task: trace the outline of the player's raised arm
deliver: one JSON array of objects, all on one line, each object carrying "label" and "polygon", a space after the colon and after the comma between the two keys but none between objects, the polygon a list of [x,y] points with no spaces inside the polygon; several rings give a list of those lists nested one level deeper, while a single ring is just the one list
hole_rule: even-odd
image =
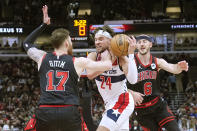
[{"label": "player's raised arm", "polygon": [[38,27],[31,33],[30,33],[24,41],[23,44],[23,46],[29,57],[34,60],[34,61],[38,63],[38,65],[39,65],[42,58],[46,53],[45,51],[40,50],[36,48],[34,44],[33,44],[38,36],[44,31],[48,24],[49,26],[50,22],[50,18],[48,16],[48,8],[45,4],[45,7],[44,5],[42,9],[43,15],[43,23]]},{"label": "player's raised arm", "polygon": [[133,36],[130,38],[128,38],[129,43],[128,52],[129,57],[128,62],[128,73],[126,74],[127,80],[128,80],[130,84],[135,84],[137,81],[138,75],[137,77],[138,73],[134,57],[134,52],[136,48],[136,40]]},{"label": "player's raised arm", "polygon": [[162,69],[174,74],[178,74],[182,72],[183,71],[188,71],[188,69],[189,67],[187,62],[185,61],[181,61],[176,64],[174,64],[168,63],[168,62],[161,58],[157,58],[157,61],[159,69]]}]

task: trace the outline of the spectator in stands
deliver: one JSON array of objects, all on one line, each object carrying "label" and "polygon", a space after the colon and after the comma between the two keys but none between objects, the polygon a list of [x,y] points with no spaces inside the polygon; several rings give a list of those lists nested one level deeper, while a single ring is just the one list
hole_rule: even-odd
[{"label": "spectator in stands", "polygon": [[197,41],[196,42],[196,38],[192,37],[190,37],[190,41],[191,45],[196,45]]},{"label": "spectator in stands", "polygon": [[193,82],[190,80],[189,79],[189,84],[188,82],[186,89],[184,90],[188,93],[196,92],[197,91],[195,86]]},{"label": "spectator in stands", "polygon": [[188,123],[187,116],[185,114],[184,116],[180,118],[179,126],[181,130],[182,128],[182,131],[187,131],[188,127],[188,125],[187,127]]},{"label": "spectator in stands", "polygon": [[176,85],[177,93],[183,92],[183,88],[182,81],[183,74],[181,72],[180,74],[177,74],[175,75],[176,79]]},{"label": "spectator in stands", "polygon": [[[3,120],[0,120],[0,131],[2,131],[3,127]],[[0,114],[0,118],[2,118],[2,115],[1,117],[2,114]]]},{"label": "spectator in stands", "polygon": [[10,131],[10,120],[5,120],[5,124],[3,126],[3,131]]},{"label": "spectator in stands", "polygon": [[195,117],[194,116],[190,116],[189,119],[189,131],[196,131],[196,122],[197,122]]},{"label": "spectator in stands", "polygon": [[17,44],[15,40],[12,45],[12,47],[15,47],[13,48],[17,47]]},{"label": "spectator in stands", "polygon": [[9,48],[10,46],[7,40],[6,43],[4,46],[4,47]]},{"label": "spectator in stands", "polygon": [[168,77],[167,82],[169,86],[169,91],[171,92],[176,90],[176,78],[174,74],[172,74]]},{"label": "spectator in stands", "polygon": [[184,44],[183,43],[183,38],[182,37],[178,37],[175,44],[180,45]]},{"label": "spectator in stands", "polygon": [[190,44],[189,38],[187,37],[185,37],[184,44],[188,45],[189,44]]}]

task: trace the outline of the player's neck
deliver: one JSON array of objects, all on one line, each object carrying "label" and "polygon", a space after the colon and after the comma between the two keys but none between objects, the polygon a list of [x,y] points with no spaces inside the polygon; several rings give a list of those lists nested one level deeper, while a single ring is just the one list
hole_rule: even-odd
[{"label": "player's neck", "polygon": [[64,49],[54,49],[55,52],[57,56],[63,55],[64,54],[68,54],[68,51]]},{"label": "player's neck", "polygon": [[148,54],[142,55],[139,53],[138,52],[138,56],[140,60],[142,63],[142,64],[147,65],[149,64],[150,60],[150,55],[151,57],[150,52],[146,53]]}]

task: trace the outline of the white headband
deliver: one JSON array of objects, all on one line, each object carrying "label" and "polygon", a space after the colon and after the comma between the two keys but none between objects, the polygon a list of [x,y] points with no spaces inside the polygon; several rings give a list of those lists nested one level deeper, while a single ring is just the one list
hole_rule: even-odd
[{"label": "white headband", "polygon": [[106,37],[111,39],[112,37],[108,32],[101,30],[100,30],[96,33],[95,37],[97,35],[102,35]]}]

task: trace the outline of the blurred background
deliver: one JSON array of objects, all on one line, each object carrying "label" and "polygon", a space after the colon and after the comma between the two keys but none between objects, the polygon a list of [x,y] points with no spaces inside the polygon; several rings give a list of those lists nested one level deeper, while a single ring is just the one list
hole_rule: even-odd
[{"label": "blurred background", "polygon": [[[189,64],[189,71],[176,75],[171,74],[164,71],[160,71],[160,81],[161,95],[168,103],[173,112],[178,119],[179,126],[183,131],[196,130],[197,126],[197,49],[197,0],[24,0],[1,0],[0,3],[0,130],[13,131],[22,131],[25,124],[31,117],[37,107],[37,101],[39,98],[39,81],[36,63],[29,59],[22,48],[22,43],[28,34],[34,29],[42,23],[42,13],[41,9],[43,5],[47,5],[49,9],[49,14],[52,23],[38,38],[35,43],[37,47],[46,51],[53,51],[48,38],[53,30],[61,26],[70,30],[74,48],[74,56],[86,56],[90,52],[95,51],[94,44],[93,33],[94,29],[105,24],[110,25],[116,33],[122,33],[132,35],[147,34],[153,36],[155,41],[151,51],[154,56],[161,57],[169,62],[174,63],[181,60],[186,60]],[[84,78],[83,77],[79,85],[82,95],[83,98],[83,87],[86,88],[85,92],[90,94],[92,115],[95,124],[98,125],[102,116],[104,109],[103,101],[99,94],[95,83]],[[130,126],[130,131],[136,131],[141,130],[136,120],[131,117]]]}]

